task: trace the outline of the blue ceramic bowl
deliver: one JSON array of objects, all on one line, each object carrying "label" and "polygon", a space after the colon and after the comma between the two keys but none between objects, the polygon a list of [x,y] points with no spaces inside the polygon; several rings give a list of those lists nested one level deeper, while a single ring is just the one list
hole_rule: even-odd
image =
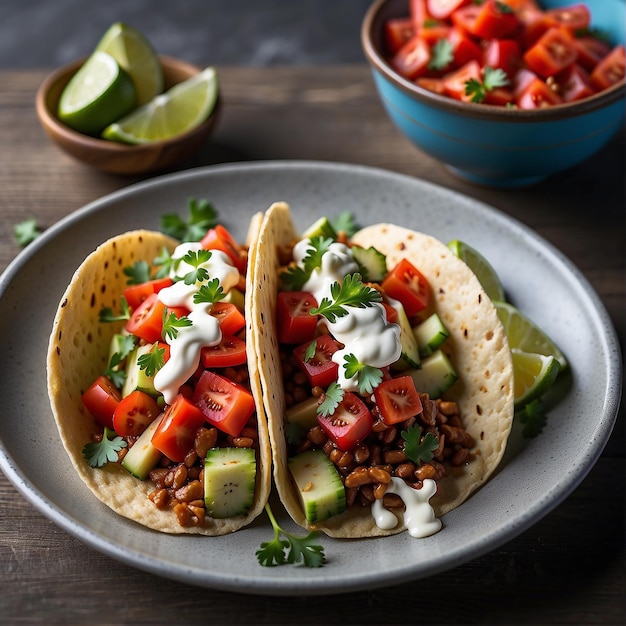
[{"label": "blue ceramic bowl", "polygon": [[[533,111],[461,102],[424,89],[398,75],[387,63],[382,53],[383,25],[390,18],[408,16],[408,0],[376,0],[365,15],[361,35],[364,52],[371,67],[375,84],[387,113],[400,131],[420,149],[442,162],[449,171],[469,181],[495,187],[517,187],[531,185],[581,162],[599,150],[611,139],[624,123],[626,88],[623,83],[583,100]],[[626,42],[626,13],[624,0],[585,0],[592,14],[592,26],[606,32],[613,44]],[[540,0],[540,6],[550,8],[575,4],[577,0]]]}]

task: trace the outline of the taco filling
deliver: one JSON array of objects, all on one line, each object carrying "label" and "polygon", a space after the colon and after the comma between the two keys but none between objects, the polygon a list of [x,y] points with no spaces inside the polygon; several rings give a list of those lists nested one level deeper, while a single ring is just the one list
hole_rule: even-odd
[{"label": "taco filling", "polygon": [[82,478],[102,501],[119,513],[149,527],[166,532],[187,532],[213,535],[231,532],[252,521],[262,510],[268,496],[270,455],[266,423],[260,401],[260,387],[254,350],[247,337],[250,306],[247,294],[248,251],[221,226],[209,229],[202,241],[178,242],[157,233],[141,230],[116,237],[99,247],[81,266],[70,284],[56,318],[49,353],[49,388],[52,405],[63,441]]},{"label": "taco filling", "polygon": [[[272,205],[261,228],[258,263],[264,263],[274,295],[257,293],[260,302],[255,310],[275,310],[275,333],[258,336],[266,406],[269,418],[276,481],[283,503],[296,522],[341,538],[390,534],[406,529],[416,538],[436,533],[442,525],[437,516],[457,506],[492,473],[503,453],[513,417],[512,371],[510,350],[495,310],[471,271],[434,238],[388,225],[371,226],[349,239],[323,219],[298,237],[286,204]],[[282,393],[275,392],[276,380],[282,380]]]}]

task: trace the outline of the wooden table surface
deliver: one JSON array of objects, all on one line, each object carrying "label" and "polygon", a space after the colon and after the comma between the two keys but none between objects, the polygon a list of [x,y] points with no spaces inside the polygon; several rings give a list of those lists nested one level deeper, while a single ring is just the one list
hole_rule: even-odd
[{"label": "wooden table surface", "polygon": [[[622,408],[612,436],[599,461],[572,495],[533,527],[499,549],[456,568],[412,584],[326,597],[278,598],[249,596],[197,588],[141,572],[86,547],[35,510],[0,473],[0,624],[60,623],[302,623],[520,623],[615,624],[625,622],[624,513],[624,412]],[[219,68],[225,104],[222,121],[211,142],[186,167],[242,160],[297,159],[335,161],[376,166],[425,179],[482,200],[525,223],[566,254],[592,283],[609,312],[622,343],[626,334],[624,262],[625,239],[624,136],[618,136],[601,152],[581,166],[533,188],[516,191],[501,191],[470,185],[450,176],[439,164],[410,145],[393,127],[380,106],[367,67],[361,65],[277,68]],[[99,173],[71,160],[48,141],[35,118],[34,95],[46,71],[0,71],[0,270],[19,252],[11,231],[15,224],[31,216],[44,228],[89,202],[138,180]]]}]

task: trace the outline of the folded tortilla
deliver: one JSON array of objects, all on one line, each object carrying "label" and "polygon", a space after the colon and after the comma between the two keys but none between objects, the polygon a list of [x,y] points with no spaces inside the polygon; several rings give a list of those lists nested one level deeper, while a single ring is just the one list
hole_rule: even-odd
[{"label": "folded tortilla", "polygon": [[[448,467],[448,475],[438,482],[440,492],[430,501],[438,517],[455,508],[489,479],[503,456],[513,420],[513,374],[511,353],[504,329],[491,302],[473,272],[442,243],[430,236],[389,224],[380,224],[360,230],[351,241],[364,247],[374,246],[387,257],[387,264],[390,269],[402,258],[407,258],[422,272],[431,284],[433,296],[432,310],[437,312],[450,332],[445,349],[459,377],[444,397],[458,403],[464,427],[475,441],[472,461],[463,467]],[[321,530],[334,537],[353,538],[395,534],[406,529],[401,512],[396,513],[398,524],[393,530],[382,530],[377,527],[369,508],[354,507],[315,526],[307,523],[296,488],[289,473],[285,432],[286,404],[284,394],[278,382],[282,380],[277,332],[273,320],[279,284],[279,262],[277,250],[299,239],[287,203],[276,203],[268,210],[261,226],[252,295],[252,306],[255,317],[255,350],[261,357],[259,365],[270,435],[274,468],[274,479],[282,502],[294,521],[305,528]]]},{"label": "folded tortilla", "polygon": [[[105,242],[89,255],[75,273],[61,300],[54,322],[49,344],[47,364],[48,390],[52,409],[62,441],[78,474],[96,497],[118,514],[158,531],[177,534],[221,535],[235,531],[247,525],[261,513],[268,499],[271,482],[271,455],[265,414],[261,397],[260,374],[257,365],[259,361],[249,338],[247,348],[251,390],[256,402],[259,444],[255,495],[252,507],[246,515],[225,519],[207,518],[203,527],[181,527],[172,508],[158,509],[147,497],[155,486],[150,480],[142,481],[132,476],[119,463],[110,463],[100,468],[89,467],[81,452],[95,433],[101,433],[102,429],[84,408],[81,397],[89,385],[107,368],[111,336],[123,328],[124,323],[100,323],[98,317],[103,306],[119,310],[121,294],[126,286],[127,277],[122,270],[140,260],[152,261],[166,246],[171,252],[179,242],[161,233],[141,229],[117,236]],[[260,222],[259,214],[252,221],[248,235],[249,251],[249,267],[253,266],[256,255],[256,236]],[[246,297],[247,339],[253,334],[250,297]]]}]

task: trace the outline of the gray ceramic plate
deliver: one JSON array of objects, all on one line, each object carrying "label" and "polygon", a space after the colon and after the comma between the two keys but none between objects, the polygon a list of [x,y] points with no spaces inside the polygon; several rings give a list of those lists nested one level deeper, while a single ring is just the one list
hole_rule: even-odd
[{"label": "gray ceramic plate", "polygon": [[[0,326],[12,331],[3,337],[0,386],[0,468],[31,503],[54,522],[92,548],[142,570],[203,586],[249,593],[288,595],[333,593],[374,587],[431,575],[486,553],[521,533],[565,499],[590,470],[607,441],[616,416],[621,384],[620,350],[610,320],[589,284],[566,258],[530,230],[493,209],[468,198],[412,178],[364,167],[302,162],[269,162],[211,167],[162,177],[125,189],[90,204],[59,222],[16,258],[0,279]],[[228,227],[242,238],[251,214],[278,200],[289,201],[301,228],[317,217],[352,210],[362,225],[386,220],[424,231],[446,241],[459,237],[481,250],[498,270],[511,299],[552,336],[573,364],[572,373],[556,391],[562,398],[550,414],[549,425],[540,437],[525,443],[514,433],[501,469],[487,485],[456,510],[443,517],[444,529],[428,539],[414,540],[407,533],[383,539],[343,541],[321,538],[329,562],[321,570],[290,566],[265,568],[258,565],[254,551],[273,534],[264,514],[251,527],[221,539],[160,535],[115,515],[89,492],[75,473],[60,442],[45,392],[45,361],[49,333],[57,304],[76,267],[93,248],[109,237],[134,228],[158,228],[160,215],[171,211],[186,215],[188,197],[210,198]],[[296,529],[282,516],[286,528]]]}]

